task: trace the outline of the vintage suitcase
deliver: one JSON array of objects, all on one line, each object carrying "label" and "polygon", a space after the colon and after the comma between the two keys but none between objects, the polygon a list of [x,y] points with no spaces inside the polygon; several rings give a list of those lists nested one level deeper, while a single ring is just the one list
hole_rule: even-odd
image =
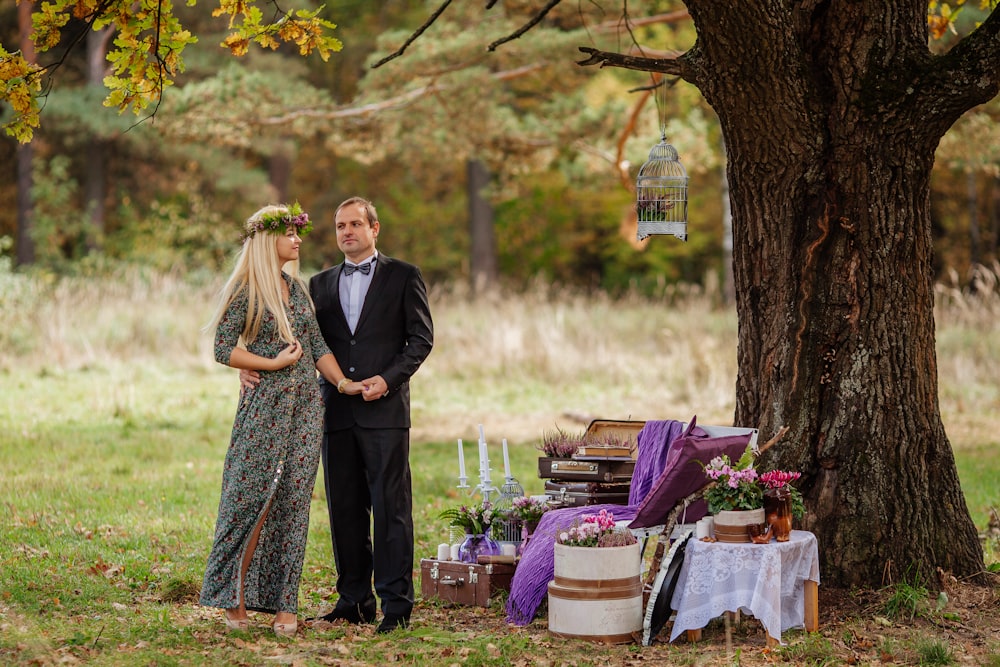
[{"label": "vintage suitcase", "polygon": [[606,458],[584,459],[545,457],[538,457],[538,477],[545,479],[557,479],[567,481],[589,481],[609,483],[618,482],[630,482],[635,466],[635,461],[629,458]]},{"label": "vintage suitcase", "polygon": [[456,561],[441,561],[434,559],[421,559],[421,596],[426,599],[437,599],[453,605],[488,607],[499,591],[509,591],[515,569],[514,565],[505,563],[473,564]]},{"label": "vintage suitcase", "polygon": [[548,479],[545,483],[545,493],[549,498],[551,503],[564,507],[587,506],[601,504],[613,504],[628,505],[630,483],[568,482]]},{"label": "vintage suitcase", "polygon": [[612,435],[616,436],[626,443],[632,446],[632,459],[637,457],[637,436],[645,425],[646,421],[631,421],[596,419],[591,421],[585,433],[585,437],[592,437],[599,440],[604,436]]}]

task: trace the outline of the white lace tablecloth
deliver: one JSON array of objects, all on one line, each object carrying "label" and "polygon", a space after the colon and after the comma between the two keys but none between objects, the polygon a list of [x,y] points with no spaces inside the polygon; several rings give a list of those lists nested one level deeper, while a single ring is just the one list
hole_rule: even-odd
[{"label": "white lace tablecloth", "polygon": [[676,613],[670,640],[675,640],[683,631],[704,628],[710,620],[737,609],[750,614],[760,621],[769,635],[780,642],[781,633],[788,629],[804,626],[804,580],[819,582],[818,544],[814,533],[794,530],[788,541],[781,543],[774,541],[764,545],[745,543],[702,542],[693,538],[686,545],[683,563],[671,604]]}]

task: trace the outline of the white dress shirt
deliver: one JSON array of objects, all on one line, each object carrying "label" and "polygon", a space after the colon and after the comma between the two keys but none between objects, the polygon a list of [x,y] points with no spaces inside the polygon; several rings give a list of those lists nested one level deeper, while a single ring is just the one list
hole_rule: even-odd
[{"label": "white dress shirt", "polygon": [[[339,294],[342,306],[351,332],[355,332],[366,295],[375,272],[378,253],[376,252],[369,258],[357,265],[359,266],[370,263],[372,267],[371,271],[366,274],[361,271],[355,271],[349,275],[342,271],[339,284]],[[345,265],[354,264],[345,260]]]}]

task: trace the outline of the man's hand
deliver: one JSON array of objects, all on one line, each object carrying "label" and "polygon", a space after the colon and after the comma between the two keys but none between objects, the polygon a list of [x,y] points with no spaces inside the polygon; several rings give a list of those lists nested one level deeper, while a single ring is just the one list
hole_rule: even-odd
[{"label": "man's hand", "polygon": [[362,394],[365,401],[373,401],[381,398],[388,394],[388,387],[386,381],[379,374],[368,379],[362,380],[363,389]]},{"label": "man's hand", "polygon": [[239,372],[239,376],[241,387],[245,390],[254,389],[260,382],[260,375],[258,371],[253,370],[241,369]]}]

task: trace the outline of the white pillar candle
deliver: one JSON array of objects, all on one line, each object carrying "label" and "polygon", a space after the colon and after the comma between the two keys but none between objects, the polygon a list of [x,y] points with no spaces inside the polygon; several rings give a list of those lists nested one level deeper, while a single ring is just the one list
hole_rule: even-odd
[{"label": "white pillar candle", "polygon": [[441,561],[445,561],[450,559],[451,548],[449,544],[445,543],[440,543],[437,548],[437,560]]},{"label": "white pillar candle", "polygon": [[517,545],[512,543],[503,543],[501,545],[502,555],[507,556],[516,556],[517,551]]},{"label": "white pillar candle", "polygon": [[490,483],[490,468],[487,444],[485,440],[480,441],[482,465],[481,481],[485,483]]},{"label": "white pillar candle", "polygon": [[464,458],[463,443],[461,439],[458,439],[458,450],[459,472],[459,477],[464,480],[466,477],[465,463]]},{"label": "white pillar candle", "polygon": [[454,544],[450,546],[450,560],[455,561],[459,561],[459,556],[460,544]]},{"label": "white pillar candle", "polygon": [[508,448],[508,443],[505,437],[502,441],[504,463],[505,477],[509,479],[511,476],[509,459]]}]

